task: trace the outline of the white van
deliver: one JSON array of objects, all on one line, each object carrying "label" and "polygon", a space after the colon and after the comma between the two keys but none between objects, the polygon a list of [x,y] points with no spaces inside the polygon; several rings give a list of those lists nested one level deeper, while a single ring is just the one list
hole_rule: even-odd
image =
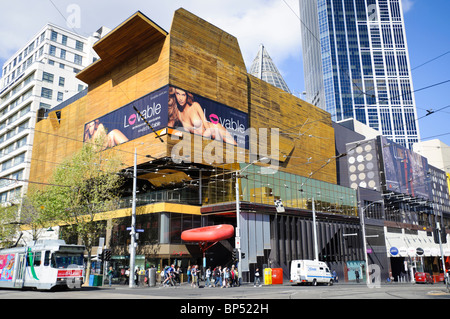
[{"label": "white van", "polygon": [[297,284],[311,284],[315,286],[320,283],[331,285],[333,284],[333,277],[326,263],[325,262],[309,260],[293,260],[291,263],[290,282]]}]

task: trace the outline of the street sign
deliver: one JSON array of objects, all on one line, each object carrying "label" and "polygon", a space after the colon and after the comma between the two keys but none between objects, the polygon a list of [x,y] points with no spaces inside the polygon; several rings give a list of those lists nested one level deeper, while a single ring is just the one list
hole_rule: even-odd
[{"label": "street sign", "polygon": [[395,247],[391,247],[390,252],[391,255],[395,256],[399,254],[399,250]]},{"label": "street sign", "polygon": [[235,247],[236,249],[240,249],[241,248],[240,245],[240,237],[235,237]]}]

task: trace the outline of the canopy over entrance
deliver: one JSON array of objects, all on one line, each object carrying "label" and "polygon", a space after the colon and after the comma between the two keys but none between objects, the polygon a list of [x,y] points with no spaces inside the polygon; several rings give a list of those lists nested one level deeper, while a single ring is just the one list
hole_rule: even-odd
[{"label": "canopy over entrance", "polygon": [[217,225],[198,228],[187,230],[182,232],[181,237],[182,241],[194,242],[198,243],[203,254],[203,267],[206,268],[206,258],[205,256],[206,250],[213,246],[218,242],[229,238],[233,236],[234,232],[234,227],[231,225],[222,224],[224,225]]},{"label": "canopy over entrance", "polygon": [[234,227],[231,225],[227,225],[217,225],[198,228],[187,230],[182,232],[181,237],[182,240],[192,242],[197,242],[201,243],[210,242],[216,242],[230,238],[234,233]]}]

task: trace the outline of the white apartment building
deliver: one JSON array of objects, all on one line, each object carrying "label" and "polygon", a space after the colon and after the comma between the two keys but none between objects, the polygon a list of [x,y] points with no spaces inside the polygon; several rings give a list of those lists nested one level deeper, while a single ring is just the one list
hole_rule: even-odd
[{"label": "white apartment building", "polygon": [[450,174],[450,146],[445,144],[441,140],[437,139],[432,139],[434,140],[423,141],[413,144],[413,151],[427,158],[428,159],[428,163],[443,171]]},{"label": "white apartment building", "polygon": [[25,193],[30,183],[40,181],[28,181],[35,125],[45,112],[87,88],[87,85],[77,79],[75,75],[98,58],[92,48],[93,44],[109,30],[103,27],[91,37],[84,37],[52,24],[47,24],[23,47],[4,63],[2,70],[2,77],[0,83],[0,204],[17,200]]}]

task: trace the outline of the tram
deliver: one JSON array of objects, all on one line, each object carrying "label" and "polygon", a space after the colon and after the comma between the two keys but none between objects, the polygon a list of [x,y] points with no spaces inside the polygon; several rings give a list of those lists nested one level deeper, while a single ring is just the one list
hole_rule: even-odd
[{"label": "tram", "polygon": [[0,288],[15,288],[19,289],[28,287],[43,290],[49,290],[55,287],[80,288],[83,282],[84,274],[84,262],[83,255],[85,250],[84,246],[66,244],[64,240],[39,240],[28,243],[27,246],[0,250]]}]

